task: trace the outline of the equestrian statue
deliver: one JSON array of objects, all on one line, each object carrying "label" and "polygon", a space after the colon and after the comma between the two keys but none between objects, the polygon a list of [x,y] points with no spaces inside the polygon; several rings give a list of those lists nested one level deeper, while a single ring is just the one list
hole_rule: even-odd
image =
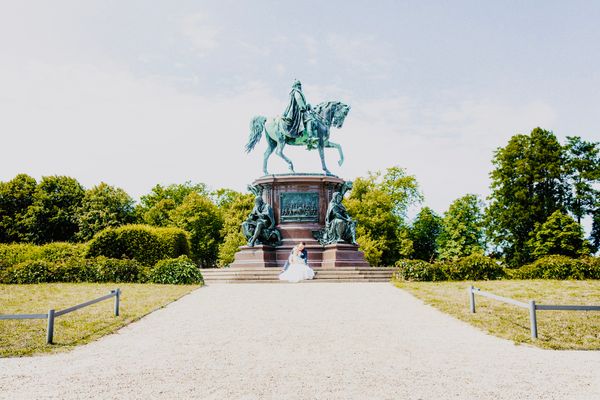
[{"label": "equestrian statue", "polygon": [[339,101],[322,102],[313,108],[307,101],[302,90],[301,82],[297,80],[293,84],[288,105],[282,115],[269,119],[263,116],[255,116],[250,123],[250,131],[249,140],[245,147],[246,152],[252,151],[260,139],[264,130],[268,146],[264,154],[263,165],[263,174],[268,175],[267,162],[273,151],[286,162],[289,168],[290,172],[294,172],[293,162],[282,152],[286,145],[305,146],[309,150],[318,149],[323,170],[326,175],[332,175],[325,163],[324,148],[337,148],[340,157],[338,163],[340,167],[345,159],[340,145],[329,140],[330,131],[331,127],[341,128],[351,107]]}]

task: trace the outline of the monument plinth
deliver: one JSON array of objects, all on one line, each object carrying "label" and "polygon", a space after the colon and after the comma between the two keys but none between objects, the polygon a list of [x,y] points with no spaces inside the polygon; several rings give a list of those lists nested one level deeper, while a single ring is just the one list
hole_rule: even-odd
[{"label": "monument plinth", "polygon": [[245,267],[255,267],[259,268],[282,267],[290,254],[292,247],[302,241],[306,244],[309,256],[310,267],[323,268],[348,267],[368,267],[368,263],[364,259],[363,253],[359,251],[357,245],[343,242],[330,244],[323,246],[315,237],[315,233],[324,230],[326,223],[326,214],[334,193],[341,191],[345,183],[343,179],[333,176],[318,174],[300,174],[294,173],[262,176],[253,182],[253,186],[260,189],[262,200],[272,208],[275,221],[275,226],[281,234],[281,243],[277,246],[262,245],[248,246],[242,246],[235,256],[232,268]]}]

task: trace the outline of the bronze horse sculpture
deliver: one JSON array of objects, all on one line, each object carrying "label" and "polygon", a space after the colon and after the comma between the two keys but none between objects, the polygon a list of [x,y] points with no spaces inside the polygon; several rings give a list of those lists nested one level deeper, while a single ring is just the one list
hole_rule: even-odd
[{"label": "bronze horse sculpture", "polygon": [[[310,150],[314,149],[309,138],[309,134],[305,131],[297,138],[290,137],[287,129],[285,120],[280,116],[269,119],[263,116],[256,116],[251,120],[249,140],[245,147],[247,153],[254,149],[262,136],[264,130],[268,146],[264,154],[263,169],[264,174],[268,175],[267,165],[269,157],[274,152],[286,162],[291,172],[294,172],[293,162],[282,152],[286,145],[299,146],[305,146]],[[322,168],[326,175],[333,175],[326,166],[324,152],[324,148],[337,148],[340,157],[338,163],[340,167],[345,159],[340,145],[329,140],[331,126],[341,128],[351,107],[338,101],[330,101],[318,104],[312,111],[314,119],[312,126],[314,130],[313,134],[317,139],[316,148],[319,152]]]}]

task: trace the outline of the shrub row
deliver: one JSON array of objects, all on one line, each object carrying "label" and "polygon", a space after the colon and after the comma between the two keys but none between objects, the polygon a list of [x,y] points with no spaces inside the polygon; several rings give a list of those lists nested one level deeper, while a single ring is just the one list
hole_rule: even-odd
[{"label": "shrub row", "polygon": [[431,263],[419,260],[401,260],[396,263],[396,269],[393,279],[409,281],[436,281],[459,280],[491,280],[507,278],[512,279],[557,279],[561,280],[568,279],[600,279],[600,258],[586,257],[575,259],[564,256],[554,255],[543,257],[518,269],[508,269],[498,261],[482,255],[473,255],[453,261],[442,261]]},{"label": "shrub row", "polygon": [[85,259],[73,259],[68,261],[54,262],[42,260],[31,260],[18,263],[0,271],[0,283],[13,284],[25,284],[55,282],[139,282],[178,284],[203,284],[203,278],[197,265],[185,255],[178,258],[161,260],[152,268],[147,267],[135,260],[113,259],[101,256],[95,258]]},{"label": "shrub row", "polygon": [[500,279],[506,277],[506,270],[502,264],[488,257],[481,255],[472,255],[452,262],[448,261],[442,261],[431,263],[420,260],[399,260],[396,264],[397,269],[394,274],[394,279],[412,281],[436,281],[459,280],[491,280]]},{"label": "shrub row", "polygon": [[109,258],[135,260],[148,267],[155,265],[160,260],[178,257],[182,255],[190,257],[190,248],[188,235],[184,230],[177,228],[163,228],[144,225],[126,225],[116,228],[108,228],[96,234],[89,244],[86,257],[91,258],[102,256]]},{"label": "shrub row", "polygon": [[27,261],[41,260],[51,262],[66,261],[74,259],[83,259],[87,250],[87,245],[82,243],[77,243],[55,242],[39,246],[39,245],[21,243],[17,244],[0,244],[0,270]]},{"label": "shrub row", "polygon": [[594,257],[585,257],[574,259],[566,256],[558,255],[549,255],[541,258],[516,270],[510,271],[511,278],[516,279],[573,279],[577,280],[586,279],[600,279],[600,258]]}]

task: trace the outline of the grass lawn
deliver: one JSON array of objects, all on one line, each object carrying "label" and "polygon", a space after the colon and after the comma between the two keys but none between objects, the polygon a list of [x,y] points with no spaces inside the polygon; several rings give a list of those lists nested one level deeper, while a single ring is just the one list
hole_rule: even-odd
[{"label": "grass lawn", "polygon": [[60,310],[101,296],[118,287],[121,291],[120,316],[115,318],[113,311],[114,298],[109,299],[59,317],[55,319],[54,336],[54,345],[45,345],[47,320],[0,320],[0,357],[21,356],[68,350],[75,346],[87,343],[113,332],[155,310],[161,308],[195,289],[199,285],[170,285],[109,283],[105,284],[89,283],[54,283],[48,284],[14,285],[0,285],[0,314],[23,314],[46,313],[50,309]]},{"label": "grass lawn", "polygon": [[528,343],[542,348],[557,349],[600,350],[600,311],[537,311],[538,340],[531,340],[530,333],[529,310],[483,297],[475,295],[476,313],[470,314],[467,287],[472,284],[476,287],[495,294],[525,302],[535,300],[537,304],[588,305],[600,305],[600,281],[512,280],[500,281],[456,282],[395,282],[396,286],[409,292],[426,303],[461,320],[465,321],[493,335],[512,340],[516,343]]}]

